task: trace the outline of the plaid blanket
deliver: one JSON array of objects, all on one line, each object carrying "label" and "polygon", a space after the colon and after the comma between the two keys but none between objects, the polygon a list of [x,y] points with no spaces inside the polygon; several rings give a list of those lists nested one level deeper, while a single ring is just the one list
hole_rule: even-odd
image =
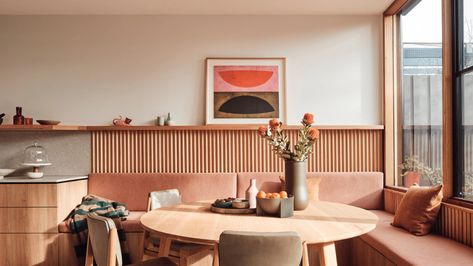
[{"label": "plaid blanket", "polygon": [[131,262],[128,251],[125,234],[122,227],[121,221],[125,220],[129,213],[125,205],[111,200],[93,195],[88,195],[82,198],[82,202],[74,208],[65,220],[66,224],[74,235],[73,242],[75,250],[76,256],[78,258],[80,265],[84,264],[86,255],[88,231],[87,230],[87,222],[86,218],[89,213],[95,213],[98,215],[113,219],[116,226],[119,238],[122,253],[123,263],[124,265],[132,263]]}]

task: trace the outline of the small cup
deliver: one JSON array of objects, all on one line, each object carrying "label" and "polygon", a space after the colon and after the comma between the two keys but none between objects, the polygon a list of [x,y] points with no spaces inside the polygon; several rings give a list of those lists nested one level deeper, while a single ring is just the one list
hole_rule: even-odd
[{"label": "small cup", "polygon": [[24,123],[26,125],[32,125],[33,123],[33,118],[25,118]]},{"label": "small cup", "polygon": [[158,116],[157,119],[157,125],[160,126],[164,126],[165,118],[164,116]]}]

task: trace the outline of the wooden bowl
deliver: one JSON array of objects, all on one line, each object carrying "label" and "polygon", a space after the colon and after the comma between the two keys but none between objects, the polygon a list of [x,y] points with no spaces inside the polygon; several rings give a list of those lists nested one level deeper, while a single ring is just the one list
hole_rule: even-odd
[{"label": "wooden bowl", "polygon": [[49,120],[36,120],[36,122],[37,122],[41,125],[59,125],[57,124],[61,123],[61,121]]}]

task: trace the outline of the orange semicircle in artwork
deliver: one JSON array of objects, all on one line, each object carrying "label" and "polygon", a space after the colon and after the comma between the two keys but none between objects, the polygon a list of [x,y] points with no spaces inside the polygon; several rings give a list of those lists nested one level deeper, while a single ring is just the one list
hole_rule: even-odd
[{"label": "orange semicircle in artwork", "polygon": [[273,76],[273,71],[251,70],[228,70],[224,71],[220,71],[219,74],[224,81],[234,86],[243,87],[255,87],[263,84],[269,80]]}]

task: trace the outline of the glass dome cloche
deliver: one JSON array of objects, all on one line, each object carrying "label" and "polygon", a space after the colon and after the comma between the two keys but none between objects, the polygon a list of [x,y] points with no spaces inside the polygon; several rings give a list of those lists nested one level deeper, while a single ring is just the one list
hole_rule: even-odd
[{"label": "glass dome cloche", "polygon": [[31,171],[27,172],[27,176],[30,178],[39,178],[43,177],[43,172],[40,171],[42,167],[52,165],[49,161],[46,149],[38,144],[37,142],[32,145],[27,147],[24,151],[24,155],[23,166],[29,166],[33,167]]}]

